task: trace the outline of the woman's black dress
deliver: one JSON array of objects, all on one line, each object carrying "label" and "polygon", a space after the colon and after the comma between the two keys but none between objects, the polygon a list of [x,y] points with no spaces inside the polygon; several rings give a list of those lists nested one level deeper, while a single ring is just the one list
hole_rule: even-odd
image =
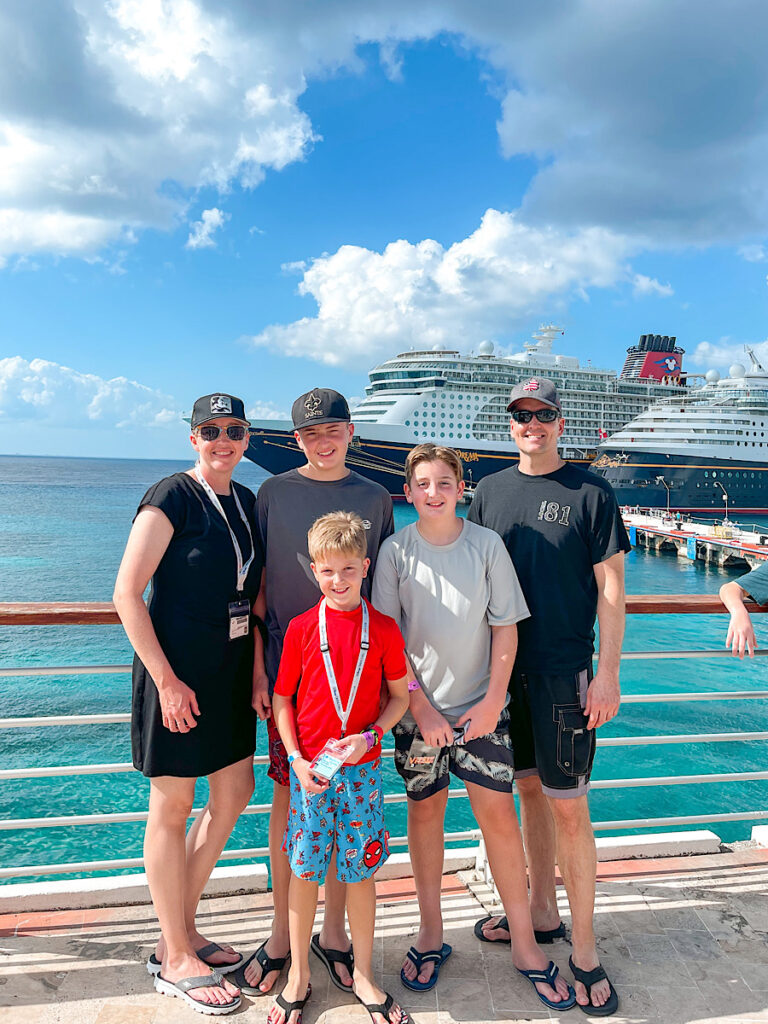
[{"label": "woman's black dress", "polygon": [[[236,556],[227,526],[195,477],[178,472],[149,488],[138,509],[150,504],[162,510],[174,527],[173,537],[152,579],[148,609],[160,645],[176,675],[195,691],[200,711],[196,726],[186,733],[174,733],[163,726],[158,693],[155,684],[137,654],[134,658],[131,736],[134,766],[148,776],[203,777],[255,753],[256,716],[251,706],[253,658],[253,633],[229,641],[228,603],[236,599]],[[233,482],[252,531],[255,553],[242,594],[252,602],[258,592],[263,561],[255,519],[255,495],[248,488]],[[246,561],[251,548],[247,533],[232,496],[218,496]]]}]

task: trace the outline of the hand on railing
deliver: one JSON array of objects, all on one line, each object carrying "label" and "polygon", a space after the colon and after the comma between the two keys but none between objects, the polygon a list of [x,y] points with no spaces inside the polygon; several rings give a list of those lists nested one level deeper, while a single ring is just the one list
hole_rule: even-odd
[{"label": "hand on railing", "polygon": [[161,706],[163,725],[172,732],[186,733],[196,726],[195,716],[199,716],[200,712],[195,693],[192,689],[176,677],[170,681],[157,687]]}]

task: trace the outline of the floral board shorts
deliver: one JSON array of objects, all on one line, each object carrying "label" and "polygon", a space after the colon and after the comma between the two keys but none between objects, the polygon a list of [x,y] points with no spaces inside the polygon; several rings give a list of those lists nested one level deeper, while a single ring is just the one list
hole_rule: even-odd
[{"label": "floral board shorts", "polygon": [[270,715],[267,721],[267,726],[269,745],[269,761],[268,776],[279,785],[286,787],[290,786],[290,777],[287,753],[274,720],[274,716]]},{"label": "floral board shorts", "polygon": [[339,881],[357,883],[371,877],[389,856],[388,841],[390,837],[384,826],[381,763],[377,760],[360,765],[347,765],[341,768],[330,782],[329,788],[321,794],[309,793],[303,789],[294,771],[290,770],[290,806],[283,847],[288,856],[291,870],[297,877],[322,883],[325,879],[335,847],[337,852],[336,871]]}]

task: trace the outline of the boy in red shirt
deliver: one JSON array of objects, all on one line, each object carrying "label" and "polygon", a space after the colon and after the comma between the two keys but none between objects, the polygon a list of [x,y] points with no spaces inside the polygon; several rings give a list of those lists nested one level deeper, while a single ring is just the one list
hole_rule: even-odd
[{"label": "boy in red shirt", "polygon": [[[379,751],[382,734],[399,721],[408,706],[408,680],[403,641],[395,622],[361,599],[361,586],[369,565],[363,521],[354,513],[336,512],[320,517],[307,534],[312,569],[323,596],[319,604],[291,620],[287,630],[273,700],[275,721],[288,754],[291,772],[290,808],[284,843],[292,872],[289,894],[291,965],[286,985],[269,1014],[269,1024],[296,1024],[311,992],[309,954],[319,884],[324,881],[335,847],[338,880],[348,882],[347,907],[354,951],[353,992],[376,1024],[404,1024],[411,1019],[371,980],[375,905],[374,872],[389,854],[383,816],[382,778]],[[334,772],[326,764],[334,758],[343,764]],[[390,694],[382,707],[382,678]],[[325,766],[312,762],[325,749]]]}]

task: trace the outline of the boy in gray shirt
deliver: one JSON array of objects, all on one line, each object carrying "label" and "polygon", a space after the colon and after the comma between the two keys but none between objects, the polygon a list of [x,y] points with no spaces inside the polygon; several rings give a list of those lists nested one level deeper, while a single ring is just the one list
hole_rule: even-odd
[{"label": "boy in gray shirt", "polygon": [[373,605],[399,623],[416,679],[407,714],[394,729],[396,767],[405,782],[408,799],[408,835],[422,925],[401,969],[402,984],[419,992],[432,988],[452,948],[444,942],[440,898],[444,845],[444,819],[451,771],[465,783],[474,814],[483,834],[491,867],[512,931],[513,965],[534,984],[538,998],[550,1008],[565,1009],[575,1004],[575,995],[536,945],[529,911],[525,861],[513,797],[514,766],[508,728],[507,689],[517,646],[517,622],[528,617],[528,610],[505,546],[498,534],[456,516],[456,505],[464,490],[462,465],[454,449],[423,443],[412,450],[407,458],[405,493],[420,519],[382,543],[373,588]]}]

